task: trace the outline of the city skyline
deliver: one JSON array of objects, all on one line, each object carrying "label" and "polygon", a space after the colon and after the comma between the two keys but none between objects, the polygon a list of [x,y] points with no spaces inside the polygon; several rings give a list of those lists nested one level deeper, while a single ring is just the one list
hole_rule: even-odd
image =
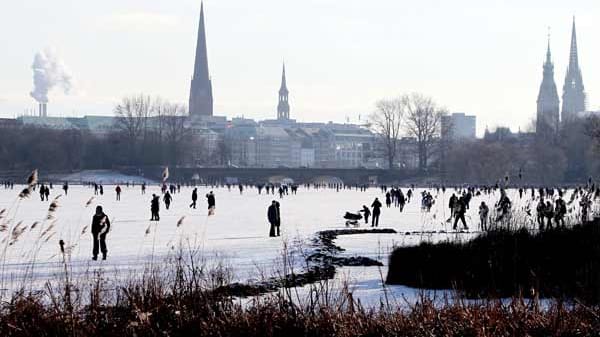
[{"label": "city skyline", "polygon": [[[371,112],[377,99],[414,91],[429,95],[451,111],[462,111],[477,115],[479,135],[488,126],[507,125],[515,129],[525,126],[535,115],[535,99],[541,78],[539,71],[546,42],[539,32],[548,29],[535,21],[563,22],[552,26],[552,51],[557,83],[562,84],[568,64],[571,14],[557,2],[546,2],[548,15],[541,15],[517,35],[517,29],[506,23],[507,33],[501,34],[492,22],[482,30],[491,33],[486,41],[473,41],[478,45],[465,47],[465,35],[452,47],[443,37],[465,27],[446,27],[443,20],[433,24],[434,28],[412,27],[417,38],[403,39],[397,22],[368,22],[374,11],[396,6],[387,2],[368,5],[350,1],[348,6],[336,6],[330,0],[320,4],[309,1],[301,10],[315,8],[315,18],[330,17],[332,22],[350,21],[342,27],[354,32],[353,24],[366,31],[351,42],[345,33],[336,39],[326,34],[298,38],[298,18],[259,21],[252,14],[229,27],[224,23],[226,14],[240,13],[248,5],[229,2],[205,1],[209,65],[214,87],[214,114],[262,119],[276,119],[277,102],[274,98],[280,85],[282,58],[286,60],[294,120],[345,121],[347,117],[353,122]],[[183,1],[187,13],[175,12],[157,1],[148,2],[129,1],[123,7],[141,6],[137,12],[127,12],[126,8],[118,15],[100,15],[103,36],[111,35],[132,43],[131,50],[166,44],[176,36],[178,48],[160,48],[175,53],[177,57],[157,55],[175,62],[159,62],[155,54],[147,53],[136,64],[126,52],[111,56],[97,68],[115,70],[99,76],[86,75],[86,61],[98,61],[87,50],[81,58],[78,46],[68,39],[53,43],[80,84],[73,97],[51,92],[49,115],[91,114],[112,115],[112,106],[123,96],[142,92],[181,102],[187,102],[201,1]],[[32,86],[30,65],[35,51],[43,47],[43,40],[52,41],[61,25],[53,22],[46,35],[37,36],[39,41],[24,39],[8,52],[0,68],[6,76],[0,79],[0,116],[7,117],[22,114],[25,108],[33,108],[35,103],[28,94]],[[579,54],[590,109],[598,109],[598,101],[594,99],[597,79],[594,62],[599,52],[592,42],[595,23],[588,19],[596,10],[577,1],[569,6],[583,12],[577,18]],[[487,78],[476,72],[482,59],[474,55],[501,53],[506,64],[501,67],[506,74],[499,74],[494,64],[498,58],[485,62],[489,67]],[[511,37],[515,46],[527,44],[522,53],[515,49],[515,56],[500,47]],[[466,12],[472,23],[481,21],[473,16],[483,9],[474,4]],[[340,32],[338,28],[322,22],[313,26],[328,33]],[[298,5],[274,5],[270,15],[284,15],[284,8]],[[273,34],[281,38],[264,49],[265,39]],[[496,4],[485,10],[509,10],[511,5]],[[364,38],[368,32],[378,31],[382,36],[374,36],[375,42]],[[117,4],[110,1],[107,12],[119,12]],[[459,75],[461,62],[474,64]],[[31,5],[33,19],[43,5]],[[273,2],[259,1],[254,4],[257,10]],[[73,5],[71,16],[81,16],[80,9]],[[396,40],[385,32],[386,28],[399,34]],[[252,21],[257,27],[246,27],[251,34],[240,30]],[[31,55],[12,63],[19,55],[26,57],[26,50],[31,50]],[[156,77],[150,77],[143,69],[152,69]],[[365,9],[364,18],[356,19],[361,9]],[[434,11],[424,17],[436,17],[441,14]],[[413,73],[406,69],[412,66],[421,69]],[[332,9],[339,9],[340,15],[331,15]],[[9,37],[4,35],[5,45],[11,45]],[[299,47],[311,47],[303,55]],[[2,26],[10,24],[10,20],[0,20]],[[414,50],[419,57],[402,51]],[[257,40],[247,39],[247,35],[255,35]],[[274,26],[282,31],[269,32]],[[518,23],[520,15],[511,18]],[[524,8],[523,14],[534,8]],[[388,59],[397,57],[393,63]]]}]

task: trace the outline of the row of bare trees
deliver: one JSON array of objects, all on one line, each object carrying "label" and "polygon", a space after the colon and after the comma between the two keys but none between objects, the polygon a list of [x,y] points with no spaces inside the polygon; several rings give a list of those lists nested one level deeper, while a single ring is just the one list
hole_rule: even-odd
[{"label": "row of bare trees", "polygon": [[107,125],[105,132],[92,132],[84,128],[63,130],[25,125],[3,126],[0,133],[0,170],[18,170],[36,168],[47,170],[65,171],[87,169],[108,169],[125,166],[164,165],[174,166],[204,164],[200,159],[210,160],[205,145],[200,137],[194,137],[192,128],[188,126],[189,120],[186,106],[145,95],[135,95],[123,98],[114,108],[115,120],[114,125]]},{"label": "row of bare trees", "polygon": [[376,110],[370,115],[370,124],[373,131],[380,136],[384,151],[384,155],[387,160],[389,169],[393,169],[396,164],[400,142],[403,137],[410,137],[415,139],[418,159],[418,166],[420,170],[426,170],[434,147],[439,139],[441,131],[441,119],[446,110],[438,106],[431,98],[418,93],[413,93],[394,98],[380,100],[376,104]]},{"label": "row of bare trees", "polygon": [[562,123],[560,131],[550,139],[537,134],[533,128],[529,134],[518,139],[491,140],[481,139],[457,141],[448,136],[453,130],[441,130],[453,127],[442,122],[442,117],[446,114],[446,110],[435,103],[432,98],[416,93],[389,99],[383,99],[377,102],[375,111],[370,116],[371,129],[380,136],[380,144],[390,169],[398,167],[401,143],[404,137],[411,138],[415,145],[414,154],[418,159],[418,168],[424,172],[431,164],[432,155],[436,154],[435,169],[440,171],[442,179],[454,182],[481,183],[490,183],[506,177],[515,176],[524,183],[548,184],[581,181],[600,174],[600,116],[594,115]]},{"label": "row of bare trees", "polygon": [[563,123],[558,133],[550,137],[533,133],[533,128],[528,135],[521,139],[515,138],[501,139],[495,138],[457,141],[449,146],[447,159],[444,163],[444,181],[451,183],[489,184],[508,179],[510,183],[520,185],[551,185],[565,183],[579,183],[584,182],[590,177],[597,179],[600,173],[600,118],[596,116],[589,117],[568,121]]},{"label": "row of bare trees", "polygon": [[163,162],[175,165],[184,163],[194,158],[193,140],[191,130],[188,126],[188,117],[187,107],[176,103],[172,103],[159,98],[155,98],[145,95],[136,95],[123,98],[114,110],[116,119],[115,124],[115,129],[125,141],[127,145],[128,159],[131,165],[149,161],[148,158],[161,157]]}]

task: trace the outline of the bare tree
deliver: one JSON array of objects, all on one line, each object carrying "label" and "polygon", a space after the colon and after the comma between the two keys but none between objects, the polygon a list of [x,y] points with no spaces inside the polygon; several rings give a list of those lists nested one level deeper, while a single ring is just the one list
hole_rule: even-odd
[{"label": "bare tree", "polygon": [[163,120],[161,124],[164,128],[164,134],[167,146],[168,157],[171,164],[176,165],[182,163],[182,156],[186,155],[186,150],[190,148],[191,134],[191,129],[187,126],[188,117],[187,108],[182,105],[165,103],[162,108],[162,112]]},{"label": "bare tree", "polygon": [[405,127],[408,134],[416,139],[417,145],[417,152],[419,160],[419,169],[426,170],[432,149],[437,139],[439,139],[441,124],[441,117],[445,112],[445,110],[438,108],[432,99],[417,93],[409,95],[402,96],[402,105],[405,116]]},{"label": "bare tree", "polygon": [[116,117],[115,124],[116,129],[122,132],[127,140],[129,157],[129,162],[133,164],[136,160],[136,144],[141,135],[145,132],[146,122],[150,108],[150,97],[141,94],[136,96],[125,97],[114,109],[114,113]]},{"label": "bare tree", "polygon": [[380,136],[384,147],[385,156],[388,162],[388,168],[393,169],[397,154],[402,126],[403,116],[402,101],[398,98],[394,99],[385,99],[379,100],[376,104],[376,109],[374,113],[373,112],[369,118],[372,130]]}]

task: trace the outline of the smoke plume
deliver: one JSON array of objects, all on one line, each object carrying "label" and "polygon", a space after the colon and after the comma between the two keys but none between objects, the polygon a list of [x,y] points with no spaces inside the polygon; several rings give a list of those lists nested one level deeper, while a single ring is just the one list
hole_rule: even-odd
[{"label": "smoke plume", "polygon": [[33,73],[34,90],[29,94],[39,103],[48,103],[48,94],[53,88],[58,87],[62,89],[65,94],[69,94],[73,88],[73,78],[68,69],[57,55],[52,49],[48,49],[36,53],[32,66]]}]

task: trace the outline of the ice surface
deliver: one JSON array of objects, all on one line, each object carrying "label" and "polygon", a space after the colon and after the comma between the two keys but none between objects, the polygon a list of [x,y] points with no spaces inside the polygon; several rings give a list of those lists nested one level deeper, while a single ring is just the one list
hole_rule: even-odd
[{"label": "ice surface", "polygon": [[[63,267],[58,241],[62,239],[71,250],[69,256],[74,277],[86,275],[89,270],[99,269],[121,275],[138,271],[149,261],[164,261],[165,257],[177,251],[180,244],[185,247],[200,248],[206,259],[223,262],[232,267],[236,280],[243,281],[260,277],[262,273],[275,273],[285,247],[296,250],[310,248],[310,241],[319,230],[345,228],[345,221],[342,217],[346,211],[356,212],[364,205],[370,205],[376,196],[384,203],[385,197],[379,188],[372,188],[365,191],[300,188],[297,195],[278,196],[259,194],[255,188],[247,188],[242,195],[237,189],[198,187],[199,200],[197,209],[189,209],[192,188],[184,187],[173,196],[173,203],[168,211],[161,202],[161,222],[150,222],[150,200],[153,193],[160,195],[160,189],[157,185],[148,186],[145,196],[141,194],[140,186],[122,186],[121,201],[115,201],[115,185],[104,185],[104,195],[94,196],[94,189],[83,186],[70,186],[68,195],[58,198],[58,209],[47,219],[49,202],[41,202],[36,190],[29,199],[18,200],[17,195],[22,188],[16,185],[14,190],[0,189],[0,208],[7,209],[3,222],[9,220],[9,230],[0,233],[2,266],[1,274],[4,288],[9,290],[28,271],[28,278],[38,285],[54,275],[59,274]],[[453,191],[449,190],[444,193],[431,190],[436,201],[430,213],[421,212],[419,188],[402,214],[397,208],[383,207],[379,226],[397,230],[399,234],[375,234],[340,236],[335,243],[347,250],[342,255],[361,255],[378,259],[386,265],[380,270],[376,267],[342,267],[337,277],[347,279],[356,289],[356,296],[363,296],[365,301],[376,303],[381,293],[381,279],[387,271],[387,258],[393,246],[417,244],[424,240],[467,240],[475,234],[451,233],[451,225],[444,220],[449,217],[448,200]],[[91,243],[90,224],[96,205],[102,205],[112,224],[107,240],[109,255],[107,261],[91,261]],[[535,214],[535,201],[531,200],[529,192],[520,200],[516,190],[509,190],[515,216],[523,217],[532,228]],[[268,236],[267,208],[273,199],[281,202],[282,236],[274,239]],[[467,213],[467,221],[473,232],[477,230],[479,203],[483,200],[492,207],[499,197],[499,192],[492,195],[475,196]],[[216,195],[216,214],[208,217],[204,195],[212,189]],[[24,233],[10,246],[10,229],[20,222],[20,227],[28,226]],[[399,298],[408,291],[406,287],[389,287]],[[58,185],[51,190],[50,200],[63,192]],[[39,238],[51,225],[55,225],[43,238],[53,235],[46,243]],[[576,201],[571,207],[570,217],[575,217],[579,211]],[[528,207],[534,211],[531,217],[524,210]],[[296,264],[301,267],[303,259],[297,258]],[[31,231],[31,225],[37,221],[38,225]],[[176,224],[183,217],[182,226]],[[6,280],[14,280],[11,285]]]}]

